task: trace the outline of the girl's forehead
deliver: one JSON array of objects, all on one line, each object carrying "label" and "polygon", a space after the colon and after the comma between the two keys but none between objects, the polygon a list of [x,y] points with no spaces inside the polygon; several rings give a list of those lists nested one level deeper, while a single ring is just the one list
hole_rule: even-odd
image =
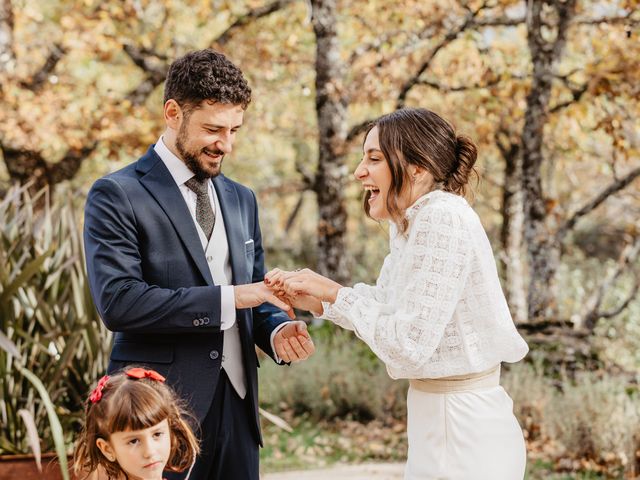
[{"label": "girl's forehead", "polygon": [[168,428],[168,419],[164,419],[164,420],[152,426],[146,428],[140,429],[135,430],[130,428],[126,428],[125,430],[118,432],[113,432],[114,434],[117,433],[129,435],[141,434],[144,433],[161,428]]}]

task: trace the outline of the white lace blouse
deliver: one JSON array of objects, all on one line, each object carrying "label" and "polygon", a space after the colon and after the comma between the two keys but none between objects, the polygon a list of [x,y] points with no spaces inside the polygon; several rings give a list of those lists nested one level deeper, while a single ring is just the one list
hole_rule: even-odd
[{"label": "white lace blouse", "polygon": [[523,358],[529,349],[515,328],[500,284],[491,246],[479,218],[463,197],[437,190],[420,197],[406,212],[409,228],[405,235],[399,234],[394,224],[390,221],[390,254],[386,257],[375,287],[360,283],[353,286],[341,288],[334,304],[324,303],[323,317],[357,334],[386,365],[392,378],[435,378],[479,372],[497,365],[502,361],[515,362]]}]

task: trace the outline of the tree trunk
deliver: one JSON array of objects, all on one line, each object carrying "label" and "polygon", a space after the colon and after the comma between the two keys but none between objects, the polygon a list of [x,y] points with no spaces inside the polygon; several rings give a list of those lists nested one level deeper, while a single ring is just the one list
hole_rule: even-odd
[{"label": "tree trunk", "polygon": [[518,144],[511,144],[509,149],[501,149],[505,162],[505,171],[502,204],[502,216],[503,220],[501,232],[501,240],[503,248],[503,256],[502,260],[505,280],[505,292],[512,316],[515,322],[519,324],[527,321],[526,280],[523,258],[524,242],[523,243],[524,212],[522,184],[522,161]]},{"label": "tree trunk", "polygon": [[560,251],[554,235],[549,229],[546,221],[547,213],[541,178],[541,169],[544,159],[543,149],[544,127],[546,123],[553,76],[552,66],[559,57],[565,42],[567,26],[575,8],[575,0],[548,2],[529,0],[527,6],[528,43],[533,65],[533,75],[531,89],[527,97],[527,106],[522,137],[523,181],[525,224],[524,230],[530,279],[528,297],[529,319],[535,321],[552,316],[555,312],[555,277],[559,264]]},{"label": "tree trunk", "polygon": [[319,133],[319,157],[314,189],[317,195],[319,211],[318,238],[318,269],[320,273],[342,283],[348,281],[349,275],[346,255],[346,224],[347,216],[343,191],[347,172],[344,157],[344,151],[346,135],[346,103],[343,92],[344,67],[340,58],[337,34],[336,0],[312,0],[312,21],[316,39],[316,109]]}]

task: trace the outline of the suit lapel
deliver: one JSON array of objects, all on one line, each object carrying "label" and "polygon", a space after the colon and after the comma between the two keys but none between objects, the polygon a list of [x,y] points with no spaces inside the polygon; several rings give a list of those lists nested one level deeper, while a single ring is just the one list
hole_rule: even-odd
[{"label": "suit lapel", "polygon": [[136,169],[144,175],[139,180],[160,205],[167,215],[194,261],[207,284],[214,285],[213,281],[198,234],[197,230],[187,206],[179,189],[169,171],[154,150],[153,145],[139,161]]},{"label": "suit lapel", "polygon": [[216,191],[224,220],[225,228],[230,256],[233,278],[233,284],[241,284],[246,282],[246,265],[244,247],[244,241],[241,228],[242,223],[242,214],[237,193],[232,184],[223,176],[220,175],[213,179],[213,184]]}]

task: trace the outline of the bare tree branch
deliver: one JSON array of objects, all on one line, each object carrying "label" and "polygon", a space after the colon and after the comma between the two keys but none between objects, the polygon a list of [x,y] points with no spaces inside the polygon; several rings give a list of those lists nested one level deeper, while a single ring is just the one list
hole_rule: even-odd
[{"label": "bare tree branch", "polygon": [[133,63],[145,72],[149,74],[153,74],[164,73],[168,59],[166,56],[150,49],[140,48],[130,43],[124,43],[123,49],[131,59]]},{"label": "bare tree branch", "polygon": [[549,113],[553,114],[558,112],[574,104],[579,102],[583,96],[589,89],[589,84],[585,82],[585,84],[577,88],[571,90],[572,99],[559,103],[555,105],[549,109]]},{"label": "bare tree branch", "polygon": [[285,233],[288,233],[292,227],[298,215],[301,210],[302,204],[303,204],[305,191],[301,191],[295,206],[288,218],[285,227]]},{"label": "bare tree branch", "polygon": [[433,48],[426,57],[414,75],[406,81],[400,90],[396,104],[396,108],[402,108],[404,104],[409,91],[416,85],[422,75],[430,66],[437,53],[456,39],[464,31],[471,26],[474,19],[482,10],[488,7],[488,3],[486,0],[482,5],[475,10],[469,12],[465,17],[464,21],[456,28],[447,33],[440,43]]},{"label": "bare tree branch", "polygon": [[588,310],[584,316],[582,322],[583,326],[587,331],[592,332],[596,325],[598,319],[603,318],[611,318],[622,312],[637,295],[640,288],[640,280],[636,272],[634,284],[626,299],[617,306],[610,310],[606,311],[601,311],[600,309],[606,293],[620,277],[625,272],[636,262],[640,253],[640,236],[637,236],[632,244],[630,244],[621,252],[616,269],[608,275],[591,297],[587,302]]},{"label": "bare tree branch", "polygon": [[603,23],[612,24],[638,25],[640,22],[640,18],[635,18],[632,16],[635,10],[629,10],[626,15],[616,16],[604,16],[597,18],[581,18],[576,20],[574,24],[583,25],[598,25]]},{"label": "bare tree branch", "polygon": [[246,25],[255,20],[269,15],[284,8],[296,0],[276,0],[269,4],[254,8],[238,18],[221,34],[212,42],[220,45],[224,45],[230,40],[236,30]]},{"label": "bare tree branch", "polygon": [[33,190],[37,191],[47,185],[52,185],[73,178],[79,169],[83,160],[97,148],[97,141],[81,148],[70,148],[61,160],[55,163],[48,162],[39,151],[22,148],[16,148],[0,143],[0,150],[3,154],[5,164],[12,180],[16,180],[21,184],[25,184],[29,181],[33,181]]},{"label": "bare tree branch", "polygon": [[[605,23],[610,24],[624,24],[632,26],[640,23],[640,19],[632,17],[634,11],[630,10],[626,15],[612,16],[605,16],[594,18],[583,17],[575,19],[572,23],[574,25],[597,25]],[[501,16],[475,19],[472,25],[475,28],[490,27],[513,27],[525,24],[525,17],[512,17],[505,15]]]},{"label": "bare tree branch", "polygon": [[37,92],[47,81],[55,69],[58,63],[66,53],[66,49],[60,44],[57,43],[52,46],[52,50],[42,66],[29,80],[20,82],[21,87]]},{"label": "bare tree branch", "polygon": [[617,307],[607,311],[599,313],[600,318],[608,319],[618,315],[627,308],[630,303],[634,300],[637,295],[640,288],[640,282],[636,275],[633,287],[626,299]]},{"label": "bare tree branch", "polygon": [[395,30],[391,31],[385,32],[378,36],[371,42],[362,44],[357,47],[351,54],[347,62],[348,65],[352,65],[358,58],[366,53],[373,51],[379,51],[380,47],[393,38],[400,35],[406,32],[402,30]]},{"label": "bare tree branch", "polygon": [[371,123],[372,123],[373,119],[368,119],[361,122],[351,127],[347,134],[346,139],[347,142],[351,142],[359,135],[365,131]]},{"label": "bare tree branch", "polygon": [[[131,44],[126,44],[122,47],[135,64],[146,73],[145,79],[126,97],[134,104],[137,105],[144,103],[148,97],[158,86],[164,82],[170,65],[170,62],[167,56],[161,54],[154,50],[139,48]],[[263,17],[275,12],[294,2],[296,0],[277,0],[271,3],[251,10],[237,19],[217,37],[212,42],[212,44],[223,45],[228,42],[231,37],[236,30],[246,25],[252,21]]]},{"label": "bare tree branch", "polygon": [[[417,81],[415,85],[425,85],[446,93],[449,92],[458,92],[481,89],[494,86],[506,80],[506,78],[496,77],[486,82],[466,85],[448,85],[426,79]],[[515,76],[509,78],[516,78]]]},{"label": "bare tree branch", "polygon": [[490,18],[478,18],[473,20],[472,26],[476,28],[489,27],[495,27],[504,26],[506,27],[517,26],[525,23],[525,17],[511,17],[504,15]]},{"label": "bare tree branch", "polygon": [[163,82],[167,74],[170,62],[168,61],[167,57],[152,50],[139,48],[131,44],[124,44],[123,49],[131,59],[133,63],[145,72],[146,76],[144,80],[131,92],[127,95],[127,99],[137,106],[144,103],[153,90]]},{"label": "bare tree branch", "polygon": [[53,185],[62,181],[70,179],[74,177],[78,171],[83,161],[97,148],[98,142],[94,142],[80,148],[73,148],[69,149],[61,160],[54,164],[49,164],[47,170],[48,184]]},{"label": "bare tree branch", "polygon": [[613,181],[598,194],[586,203],[570,217],[566,220],[558,230],[556,234],[556,242],[561,242],[566,235],[574,228],[579,219],[586,215],[599,206],[612,195],[622,190],[632,183],[636,178],[640,176],[640,167],[636,167],[629,172],[624,176]]}]

